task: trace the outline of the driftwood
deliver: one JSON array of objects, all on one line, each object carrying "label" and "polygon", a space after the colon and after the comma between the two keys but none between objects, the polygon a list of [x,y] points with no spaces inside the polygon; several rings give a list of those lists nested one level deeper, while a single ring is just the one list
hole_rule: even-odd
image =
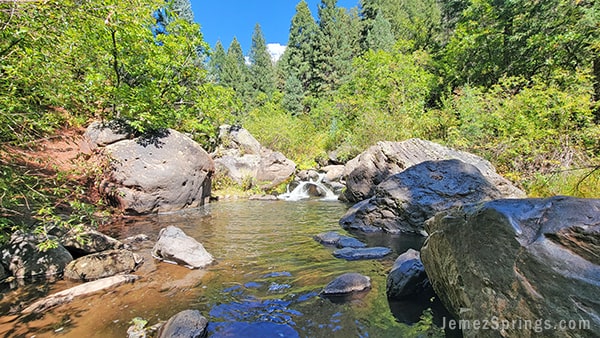
[{"label": "driftwood", "polygon": [[37,301],[26,308],[22,312],[23,314],[36,313],[40,313],[56,306],[70,302],[76,297],[82,296],[113,287],[132,282],[140,278],[138,275],[117,275],[85,283],[59,292]]}]

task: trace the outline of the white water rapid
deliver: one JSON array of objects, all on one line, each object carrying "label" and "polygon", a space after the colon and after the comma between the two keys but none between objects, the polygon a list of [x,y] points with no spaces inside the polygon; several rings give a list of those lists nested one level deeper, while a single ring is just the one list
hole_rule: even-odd
[{"label": "white water rapid", "polygon": [[316,180],[301,181],[291,192],[290,190],[290,186],[287,187],[287,192],[278,196],[278,199],[290,201],[296,201],[308,199],[316,197],[323,201],[337,201],[339,196],[334,193],[330,188],[323,183],[323,179],[326,175],[321,172]]}]

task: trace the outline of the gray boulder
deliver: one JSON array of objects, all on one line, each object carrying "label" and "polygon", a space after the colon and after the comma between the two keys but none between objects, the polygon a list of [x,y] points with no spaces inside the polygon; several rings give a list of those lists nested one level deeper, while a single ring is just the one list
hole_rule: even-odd
[{"label": "gray boulder", "polygon": [[112,276],[121,273],[129,273],[134,271],[139,263],[141,263],[141,258],[132,252],[127,250],[109,250],[84,256],[70,262],[66,267],[64,271],[64,277],[71,280],[90,281]]},{"label": "gray boulder", "polygon": [[427,161],[434,161],[450,159],[457,159],[475,166],[507,198],[516,198],[525,197],[525,193],[515,187],[507,180],[497,174],[495,169],[489,161],[469,153],[455,150],[432,142],[419,139],[411,139],[401,142],[379,142],[348,162],[345,166],[344,176],[346,181],[346,187],[345,196],[348,201],[355,203],[367,199],[375,194],[376,186],[392,175],[399,173],[412,166]]},{"label": "gray boulder", "polygon": [[211,254],[207,252],[203,245],[187,235],[179,228],[173,226],[169,226],[159,231],[159,237],[152,251],[152,255],[156,258],[164,261],[187,266],[191,268],[202,268],[212,263],[214,259]]},{"label": "gray boulder", "polygon": [[123,140],[133,138],[133,134],[128,126],[124,123],[117,121],[103,122],[95,121],[90,124],[84,133],[83,138],[88,148],[92,151]]},{"label": "gray boulder", "polygon": [[340,224],[347,229],[353,229],[369,232],[385,231],[391,233],[414,233],[426,235],[424,231],[424,222],[439,212],[453,207],[466,205],[505,197],[495,186],[487,180],[475,166],[458,160],[444,160],[442,161],[426,161],[411,167],[404,171],[389,177],[377,186],[374,196],[351,207],[341,219]]},{"label": "gray boulder", "polygon": [[228,177],[239,185],[243,185],[258,186],[264,189],[269,189],[278,185],[289,179],[295,173],[295,163],[285,157],[282,153],[273,151],[260,145],[260,144],[246,129],[235,126],[224,125],[220,127],[220,144],[216,151],[212,154],[218,175]]},{"label": "gray boulder", "polygon": [[339,248],[346,248],[344,247],[353,248],[361,248],[366,247],[366,244],[355,238],[343,235],[337,232],[331,231],[325,233],[321,233],[315,236],[314,235],[314,239],[320,243],[327,245],[333,245]]},{"label": "gray boulder", "polygon": [[184,310],[171,317],[159,330],[157,337],[162,338],[197,338],[204,337],[207,333],[208,320],[197,310]]},{"label": "gray boulder", "polygon": [[371,281],[370,277],[362,275],[358,273],[346,273],[337,277],[325,286],[325,288],[321,291],[321,295],[337,295],[350,293],[363,291],[371,288]]},{"label": "gray boulder", "polygon": [[119,241],[96,230],[87,228],[89,229],[78,230],[72,229],[60,239],[60,243],[76,257],[104,251],[124,248],[124,244]]},{"label": "gray boulder", "polygon": [[[470,322],[495,319],[497,323],[522,323],[522,327],[507,325],[500,330],[486,332],[487,337],[594,337],[600,332],[600,228],[600,199],[582,199],[560,196],[544,199],[498,200],[467,208],[457,209],[436,215],[426,226],[430,235],[421,252],[421,258],[433,287],[447,308],[456,315],[457,319]],[[467,337],[480,337],[482,332],[472,328],[462,332]],[[542,325],[525,327],[524,320],[543,321]],[[553,329],[562,323],[570,326],[568,330]]]},{"label": "gray boulder", "polygon": [[391,253],[391,249],[384,247],[362,247],[358,248],[352,247],[345,247],[333,251],[333,255],[337,258],[344,259],[350,261],[358,260],[375,259],[383,258],[384,257]]},{"label": "gray boulder", "polygon": [[432,293],[431,285],[429,281],[420,257],[420,253],[414,249],[410,249],[398,257],[395,261],[393,266],[387,278],[386,291],[388,298],[397,299],[402,299],[414,297]]},{"label": "gray boulder", "polygon": [[111,204],[131,214],[144,214],[173,211],[201,206],[209,200],[211,189],[211,178],[214,172],[214,163],[208,154],[195,142],[188,137],[174,130],[168,129],[159,135],[123,140],[106,146],[103,150],[103,156],[110,160],[111,169],[107,172],[100,186],[101,193]]},{"label": "gray boulder", "polygon": [[60,244],[55,248],[42,252],[36,247],[42,240],[35,236],[22,233],[18,231],[12,234],[10,241],[1,252],[2,265],[6,266],[14,277],[18,278],[41,277],[50,277],[62,273],[69,262],[73,260],[72,255]]}]

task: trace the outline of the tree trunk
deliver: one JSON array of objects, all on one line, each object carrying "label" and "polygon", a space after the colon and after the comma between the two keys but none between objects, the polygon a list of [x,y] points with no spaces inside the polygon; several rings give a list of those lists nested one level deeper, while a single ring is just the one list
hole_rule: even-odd
[{"label": "tree trunk", "polygon": [[594,109],[595,122],[600,124],[600,56],[596,56],[592,62],[593,66],[593,71],[594,91],[593,100],[596,105]]}]

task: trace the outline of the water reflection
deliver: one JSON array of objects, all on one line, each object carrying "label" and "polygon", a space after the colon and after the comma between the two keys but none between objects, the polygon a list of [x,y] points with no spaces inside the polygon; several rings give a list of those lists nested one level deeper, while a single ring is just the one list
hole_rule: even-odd
[{"label": "water reflection", "polygon": [[[143,317],[151,326],[185,309],[198,309],[210,320],[209,335],[215,337],[361,337],[414,336],[409,325],[418,320],[424,309],[432,306],[427,299],[422,306],[388,302],[385,292],[387,274],[397,256],[409,248],[419,249],[424,240],[419,236],[393,236],[378,234],[347,234],[338,224],[338,220],[347,211],[347,206],[339,202],[308,201],[299,202],[277,201],[250,201],[218,202],[191,211],[140,218],[130,218],[103,230],[121,239],[143,233],[153,240],[136,244],[136,250],[147,259],[137,274],[144,276],[140,281],[107,293],[86,298],[48,312],[41,319],[25,324],[16,311],[13,318],[0,321],[0,335],[38,336],[56,326],[61,330],[55,334],[67,337],[91,336],[106,337],[124,337],[130,321],[136,317]],[[217,263],[204,270],[192,270],[155,261],[148,255],[160,229],[170,225],[177,226],[196,239],[216,258]],[[372,246],[388,246],[395,252],[383,260],[349,261],[333,258],[332,248],[317,243],[312,236],[327,231],[335,231],[356,237]],[[334,278],[346,272],[357,272],[371,277],[372,289],[360,298],[339,304],[317,296],[322,288]],[[0,304],[0,310],[8,314],[15,300],[5,302],[6,296]],[[67,286],[60,282],[45,289],[54,292]],[[76,317],[70,315],[68,324],[60,323],[68,313],[77,313]]]}]

